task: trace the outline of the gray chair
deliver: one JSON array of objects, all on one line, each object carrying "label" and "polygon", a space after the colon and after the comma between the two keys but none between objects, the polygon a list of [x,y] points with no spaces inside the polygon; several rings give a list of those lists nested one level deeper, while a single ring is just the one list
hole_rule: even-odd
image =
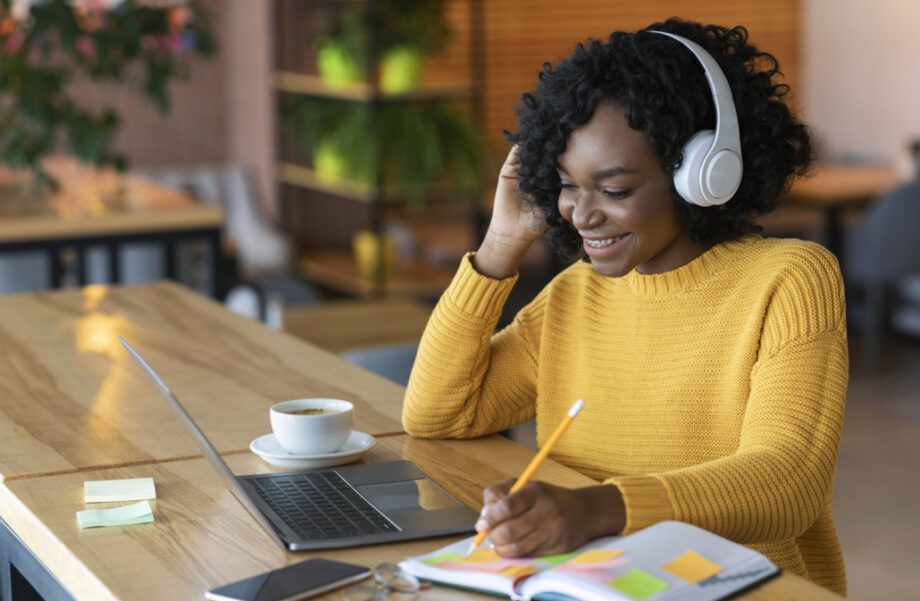
[{"label": "gray chair", "polygon": [[235,250],[234,259],[238,273],[232,274],[231,289],[217,292],[223,295],[228,308],[245,316],[261,320],[278,329],[282,327],[280,317],[284,306],[319,303],[323,297],[316,288],[293,275],[293,252],[292,245],[286,234],[269,219],[258,196],[253,178],[244,169],[234,166],[206,165],[191,167],[169,167],[145,172],[146,176],[163,184],[181,189],[203,202],[220,204],[225,211],[226,233]]},{"label": "gray chair", "polygon": [[891,301],[890,294],[900,281],[909,275],[920,274],[920,180],[915,180],[895,188],[881,195],[867,212],[865,218],[849,229],[846,234],[846,250],[844,266],[844,275],[848,287],[858,287],[865,295],[865,313],[862,326],[863,338],[863,358],[871,368],[880,366],[883,338],[888,329],[889,311]]},{"label": "gray chair", "polygon": [[351,363],[368,370],[397,383],[403,386],[407,385],[418,347],[418,342],[404,342],[355,348],[340,353],[341,356]]},{"label": "gray chair", "polygon": [[0,294],[31,292],[48,288],[51,280],[51,267],[50,262],[46,254],[40,251],[24,251],[16,253],[8,253],[0,255]]}]

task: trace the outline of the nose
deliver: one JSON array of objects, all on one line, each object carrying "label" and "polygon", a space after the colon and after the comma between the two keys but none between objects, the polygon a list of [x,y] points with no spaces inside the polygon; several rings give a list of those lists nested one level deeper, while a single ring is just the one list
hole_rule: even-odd
[{"label": "nose", "polygon": [[560,200],[559,204],[560,214],[572,224],[577,230],[589,230],[602,224],[605,220],[605,215],[594,201],[592,193],[582,192]]}]

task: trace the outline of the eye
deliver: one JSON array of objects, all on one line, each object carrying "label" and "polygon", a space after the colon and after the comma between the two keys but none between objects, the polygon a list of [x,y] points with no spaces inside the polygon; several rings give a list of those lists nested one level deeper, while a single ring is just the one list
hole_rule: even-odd
[{"label": "eye", "polygon": [[632,188],[622,189],[602,189],[602,194],[607,197],[617,199],[625,198],[632,192]]},{"label": "eye", "polygon": [[572,191],[576,190],[577,186],[571,182],[563,181],[559,184],[563,190]]}]

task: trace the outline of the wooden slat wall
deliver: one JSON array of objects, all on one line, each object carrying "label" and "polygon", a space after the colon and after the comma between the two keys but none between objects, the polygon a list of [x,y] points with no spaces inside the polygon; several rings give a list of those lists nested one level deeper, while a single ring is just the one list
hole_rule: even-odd
[{"label": "wooden slat wall", "polygon": [[[751,41],[777,58],[794,95],[800,60],[800,0],[575,0],[567,2],[556,0],[482,0],[484,15],[484,130],[494,143],[502,143],[501,129],[515,129],[514,109],[522,93],[535,86],[537,73],[544,62],[553,62],[569,54],[576,43],[590,37],[605,39],[612,30],[635,30],[672,16],[727,26],[744,25],[749,29]],[[448,1],[448,11],[455,35],[443,54],[428,61],[425,78],[432,81],[455,81],[469,78],[470,6],[468,2]]]}]

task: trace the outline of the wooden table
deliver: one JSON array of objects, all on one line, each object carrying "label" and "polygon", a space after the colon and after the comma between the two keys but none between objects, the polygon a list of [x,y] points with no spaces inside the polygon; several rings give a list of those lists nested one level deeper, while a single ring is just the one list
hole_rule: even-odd
[{"label": "wooden table", "polygon": [[[249,440],[267,430],[266,410],[271,401],[302,394],[336,393],[356,401],[359,429],[377,432],[377,445],[364,456],[364,462],[410,459],[466,504],[480,508],[482,487],[518,475],[533,453],[498,435],[470,441],[426,441],[395,432],[403,389],[304,342],[229,313],[217,304],[173,284],[162,284],[52,292],[0,298],[0,440],[0,517],[0,553],[5,565],[15,564],[17,572],[4,573],[5,601],[18,601],[13,583],[28,580],[59,598],[97,601],[147,599],[198,600],[211,587],[317,555],[371,565],[429,551],[458,539],[447,538],[310,553],[290,553],[280,548],[223,486],[124,352],[120,351],[114,336],[124,335],[160,370],[238,475],[275,470],[246,450]],[[126,527],[79,530],[74,512],[83,508],[82,485],[85,480],[145,477],[153,477],[157,487],[154,523]],[[840,598],[796,576],[785,574],[745,594],[745,599],[765,601]],[[593,484],[587,477],[549,460],[536,477],[569,487]],[[419,601],[456,601],[487,597],[436,586],[422,593]],[[339,600],[340,591],[323,597]]]},{"label": "wooden table", "polygon": [[844,233],[842,218],[845,211],[865,209],[874,198],[899,182],[897,172],[890,167],[829,164],[820,164],[814,170],[813,174],[804,178],[796,179],[791,189],[782,201],[789,205],[817,209],[824,213],[825,244],[839,258],[843,261]]},{"label": "wooden table", "polygon": [[[280,548],[256,523],[226,489],[202,458],[91,471],[92,479],[151,477],[157,482],[158,499],[153,503],[156,523],[122,528],[107,528],[81,531],[76,524],[74,513],[84,508],[81,485],[91,476],[83,472],[8,480],[0,485],[0,514],[75,598],[98,601],[140,599],[198,600],[206,589],[316,555],[371,566],[384,561],[395,562],[407,556],[425,553],[461,538],[456,537],[310,553],[291,553]],[[364,459],[375,462],[404,458],[412,460],[465,503],[480,509],[482,485],[517,476],[531,459],[531,452],[498,435],[471,441],[428,441],[402,436],[382,437]],[[745,595],[746,600],[834,599],[840,598],[798,577],[786,573]],[[539,470],[536,477],[565,486],[582,486],[594,483],[588,478],[549,460]],[[228,455],[230,467],[240,475],[274,470],[250,453]],[[443,587],[435,587],[423,593],[420,599],[433,601],[470,599],[474,595]],[[327,594],[328,599],[340,599],[341,592]]]},{"label": "wooden table", "polygon": [[60,183],[60,190],[35,197],[28,193],[27,174],[0,171],[0,184],[7,193],[0,198],[0,251],[45,250],[51,259],[53,289],[61,285],[63,269],[60,257],[61,249],[75,248],[78,283],[86,284],[85,249],[95,246],[108,246],[110,280],[119,282],[119,247],[128,242],[157,242],[165,245],[164,273],[173,280],[176,273],[174,244],[181,241],[205,240],[209,247],[209,267],[215,292],[221,290],[219,268],[220,238],[224,220],[223,210],[219,205],[202,203],[182,192],[130,174],[121,174],[111,169],[97,170],[64,156],[46,161],[45,168]]}]

